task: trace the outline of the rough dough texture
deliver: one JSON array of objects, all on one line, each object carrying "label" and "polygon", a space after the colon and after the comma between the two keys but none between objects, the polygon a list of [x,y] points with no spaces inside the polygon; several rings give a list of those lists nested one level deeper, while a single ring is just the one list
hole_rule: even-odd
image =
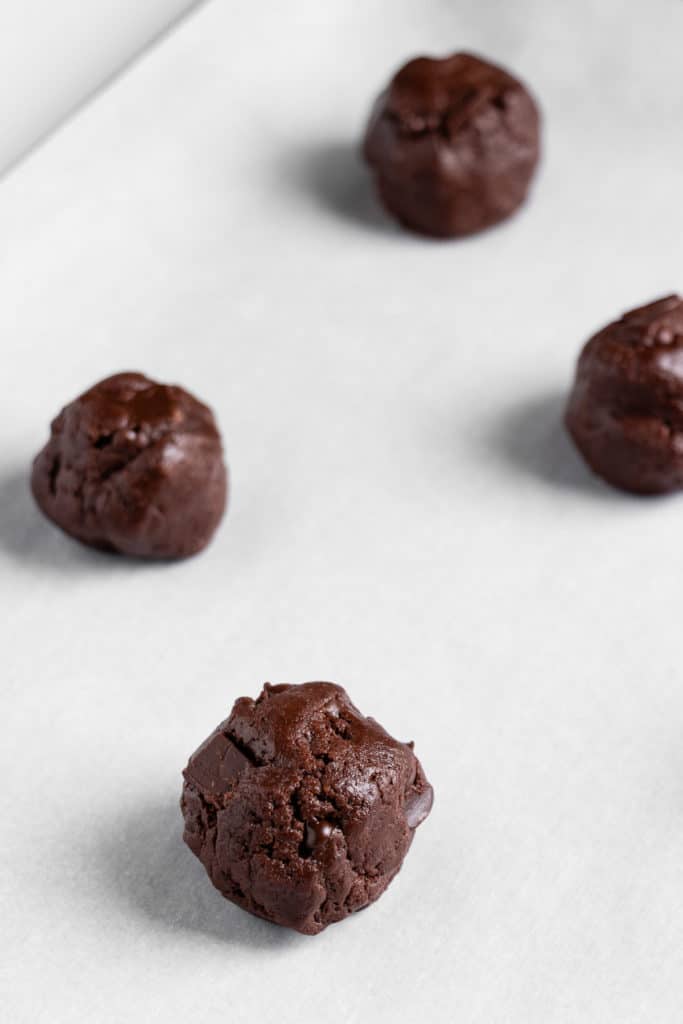
[{"label": "rough dough texture", "polygon": [[493,225],[512,214],[524,200],[539,157],[540,119],[536,104],[523,84],[499,67],[470,54],[460,53],[441,60],[422,57],[412,60],[399,71],[375,104],[365,136],[364,155],[375,175],[378,193],[387,210],[409,229],[436,237],[469,235]]},{"label": "rough dough texture", "polygon": [[616,487],[640,494],[664,493],[683,487],[683,300],[674,294],[626,314],[620,320],[607,326],[588,341],[579,358],[576,377],[566,413],[566,426],[583,457],[594,472]]},{"label": "rough dough texture", "polygon": [[265,686],[257,700],[238,698],[229,717],[196,751],[185,770],[181,806],[185,821],[184,840],[204,865],[212,882],[224,896],[261,918],[312,935],[378,899],[399,870],[419,824],[426,818],[432,806],[432,790],[410,745],[395,741],[374,719],[362,717],[341,687],[324,681],[294,685]]},{"label": "rough dough texture", "polygon": [[32,492],[43,513],[68,534],[91,547],[146,558],[179,558],[195,554],[207,545],[223,515],[227,496],[227,476],[220,437],[211,411],[182,388],[155,383],[139,373],[120,373],[95,385],[63,409],[51,425],[51,438],[33,462]]}]

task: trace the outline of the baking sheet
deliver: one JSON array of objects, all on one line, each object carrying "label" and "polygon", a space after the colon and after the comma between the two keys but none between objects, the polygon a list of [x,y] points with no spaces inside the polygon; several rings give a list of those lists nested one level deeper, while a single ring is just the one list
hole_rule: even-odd
[{"label": "baking sheet", "polygon": [[[681,499],[636,501],[593,482],[567,443],[558,421],[579,345],[618,312],[681,287],[681,5],[670,3],[473,3],[300,0],[295,5],[216,3],[205,8],[6,181],[0,193],[0,322],[5,386],[0,414],[0,620],[2,624],[2,1001],[12,1022],[338,1021],[641,1022],[679,1021],[683,1004],[683,761],[680,651]],[[287,934],[224,903],[181,841],[180,772],[188,755],[242,693],[256,693],[263,681],[340,681],[361,708],[402,739],[413,739],[437,796],[399,877],[375,907],[313,939]],[[26,470],[59,406],[101,376],[126,367],[182,383],[214,406],[224,434],[234,487],[228,518],[209,552],[183,565],[138,566],[84,551],[41,521],[26,492]],[[477,50],[516,69],[534,88],[545,114],[545,156],[529,206],[506,226],[464,243],[434,243],[399,233],[375,210],[355,149],[369,105],[393,68],[412,54]]]}]

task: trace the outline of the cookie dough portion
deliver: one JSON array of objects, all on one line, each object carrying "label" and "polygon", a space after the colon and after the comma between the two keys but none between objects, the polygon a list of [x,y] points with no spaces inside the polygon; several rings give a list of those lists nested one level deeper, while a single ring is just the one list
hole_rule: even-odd
[{"label": "cookie dough portion", "polygon": [[197,553],[208,544],[225,511],[227,496],[227,476],[220,437],[211,411],[183,388],[157,383],[138,373],[121,373],[101,381],[64,408],[52,423],[50,440],[34,461],[31,483],[34,496],[43,513],[69,535],[91,547],[146,558],[180,558]]},{"label": "cookie dough portion", "polygon": [[374,719],[362,717],[341,687],[323,681],[296,685],[265,686],[258,699],[240,698],[230,716],[194,754],[185,770],[181,806],[185,821],[184,841],[203,863],[214,885],[229,899],[255,915],[306,934],[315,934],[378,898],[398,872],[419,824],[429,815],[433,793],[410,746],[394,740]]},{"label": "cookie dough portion", "polygon": [[415,58],[397,73],[375,104],[365,136],[364,155],[374,174],[378,193],[386,209],[409,229],[432,236],[443,237],[468,235],[492,226],[512,214],[524,200],[539,159],[540,118],[535,102],[524,85],[505,70],[471,54],[459,53],[445,59]]},{"label": "cookie dough portion", "polygon": [[592,470],[614,486],[637,494],[660,494],[683,488],[683,300],[676,295],[671,295],[626,314],[600,331],[587,342],[579,358],[575,380],[565,415],[566,426],[577,447]]}]

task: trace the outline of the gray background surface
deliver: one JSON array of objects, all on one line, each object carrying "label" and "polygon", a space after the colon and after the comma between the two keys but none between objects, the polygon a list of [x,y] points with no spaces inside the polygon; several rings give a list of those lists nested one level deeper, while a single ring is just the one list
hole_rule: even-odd
[{"label": "gray background surface", "polygon": [[0,4],[0,173],[12,165],[106,81],[192,6],[193,0],[39,0],[3,0]]},{"label": "gray background surface", "polygon": [[[683,690],[681,678],[681,500],[642,501],[621,496],[590,480],[558,425],[579,345],[591,332],[623,310],[683,286],[681,3],[468,3],[299,0],[293,4],[212,3],[7,179],[0,193],[0,330],[4,387],[0,416],[0,592],[3,812],[0,874],[3,1006],[14,1023],[424,1020],[514,1024],[678,1022],[683,1010]],[[237,697],[270,682],[317,679],[342,682],[358,705],[402,739],[412,739],[436,790],[436,804],[395,884],[374,908],[312,940],[276,930],[223,902],[180,839],[180,768]],[[184,384],[214,406],[223,430],[234,484],[229,516],[210,551],[193,561],[166,567],[130,564],[83,551],[40,519],[26,492],[26,470],[59,406],[99,377],[125,367]],[[399,233],[375,210],[355,148],[370,102],[393,68],[412,54],[473,48],[518,70],[539,96],[546,118],[544,162],[528,207],[506,226],[470,241],[440,245]]]}]

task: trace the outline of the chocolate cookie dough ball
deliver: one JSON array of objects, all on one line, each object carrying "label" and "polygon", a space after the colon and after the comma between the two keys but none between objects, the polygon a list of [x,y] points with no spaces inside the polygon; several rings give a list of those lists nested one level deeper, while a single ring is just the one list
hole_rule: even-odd
[{"label": "chocolate cookie dough ball", "polygon": [[295,685],[265,686],[258,699],[237,699],[229,718],[199,747],[186,768],[181,806],[185,821],[184,841],[203,863],[212,882],[224,896],[255,915],[306,934],[314,934],[378,899],[398,872],[418,826],[430,813],[433,792],[410,745],[395,741],[377,722],[360,714],[341,687],[324,681]]},{"label": "chocolate cookie dough ball", "polygon": [[104,550],[151,559],[181,558],[197,553],[208,544],[223,515],[226,506],[227,478],[220,437],[211,411],[181,387],[158,384],[138,373],[119,373],[95,385],[63,409],[51,425],[51,438],[33,462],[32,491],[43,513],[69,535],[90,546]]},{"label": "chocolate cookie dough ball", "polygon": [[493,225],[512,214],[524,200],[539,157],[539,113],[532,97],[521,82],[499,67],[469,54],[459,53],[441,60],[423,57],[412,60],[397,73],[374,107],[364,141],[364,154],[375,176],[378,192],[386,209],[406,227],[424,234],[441,237],[469,235]]},{"label": "chocolate cookie dough ball", "polygon": [[683,487],[683,299],[673,295],[626,314],[618,321],[607,326],[588,341],[579,358],[575,381],[566,412],[566,426],[583,457],[594,472],[616,487],[640,494],[666,493]]}]

